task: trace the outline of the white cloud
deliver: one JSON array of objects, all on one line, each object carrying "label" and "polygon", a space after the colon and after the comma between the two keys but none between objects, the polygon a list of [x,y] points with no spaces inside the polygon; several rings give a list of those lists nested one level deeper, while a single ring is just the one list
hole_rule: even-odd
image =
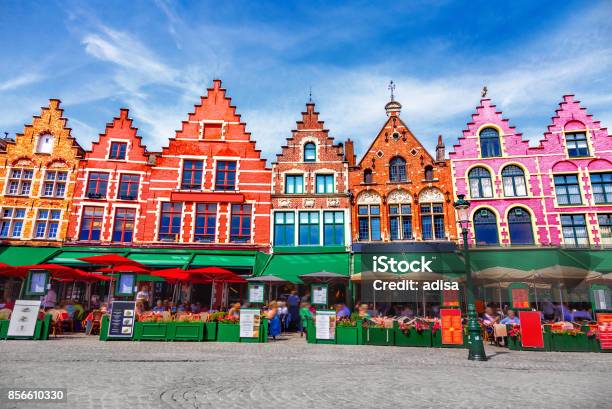
[{"label": "white cloud", "polygon": [[14,90],[19,88],[25,86],[35,83],[45,78],[41,74],[31,72],[22,74],[16,77],[0,83],[0,92]]}]

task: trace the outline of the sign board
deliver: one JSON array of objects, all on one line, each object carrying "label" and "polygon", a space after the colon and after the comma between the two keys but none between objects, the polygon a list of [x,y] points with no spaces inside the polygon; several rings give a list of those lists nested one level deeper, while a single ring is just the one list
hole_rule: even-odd
[{"label": "sign board", "polygon": [[327,310],[323,311],[317,311],[315,323],[316,327],[316,339],[322,339],[326,340],[335,339],[336,312],[332,310]]},{"label": "sign board", "polygon": [[240,338],[258,338],[261,319],[261,314],[259,309],[240,309]]},{"label": "sign board", "polygon": [[610,290],[607,286],[601,285],[592,285],[590,288],[590,292],[593,311],[612,311],[612,301],[611,297]]},{"label": "sign board", "polygon": [[459,290],[444,290],[441,292],[442,296],[442,307],[447,308],[460,308],[460,294]]},{"label": "sign board", "polygon": [[529,294],[529,286],[524,283],[511,283],[508,288],[511,307],[511,309],[519,310],[523,310],[530,309]]},{"label": "sign board", "polygon": [[112,301],[111,313],[108,331],[108,338],[132,338],[135,320],[136,319],[135,312],[135,301]]},{"label": "sign board", "polygon": [[30,270],[28,274],[26,290],[26,294],[32,296],[40,296],[45,295],[47,290],[49,278],[49,274],[47,270]]},{"label": "sign board", "polygon": [[263,283],[254,283],[252,282],[248,284],[248,302],[262,304],[266,301],[264,300],[265,284]]},{"label": "sign board", "polygon": [[544,342],[541,321],[541,313],[538,311],[519,311],[521,342],[523,347],[532,348],[544,348]]},{"label": "sign board", "polygon": [[10,337],[33,337],[40,308],[40,300],[17,300],[12,313],[7,334]]},{"label": "sign board", "polygon": [[602,350],[612,350],[612,313],[597,313],[598,333],[599,331],[600,345]]},{"label": "sign board", "polygon": [[455,345],[463,345],[463,331],[461,315],[461,311],[458,309],[440,309],[442,340],[442,344]]},{"label": "sign board", "polygon": [[116,289],[115,294],[116,296],[127,297],[133,296],[135,291],[136,285],[136,274],[132,273],[120,273],[116,282]]},{"label": "sign board", "polygon": [[328,288],[327,284],[311,284],[311,304],[313,305],[328,306]]}]

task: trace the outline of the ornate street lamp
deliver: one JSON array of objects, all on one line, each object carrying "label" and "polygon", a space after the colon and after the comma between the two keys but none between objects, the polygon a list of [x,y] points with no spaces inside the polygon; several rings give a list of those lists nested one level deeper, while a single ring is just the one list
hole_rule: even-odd
[{"label": "ornate street lamp", "polygon": [[473,281],[469,255],[468,237],[469,217],[469,212],[470,202],[465,199],[465,195],[461,194],[457,196],[458,200],[453,205],[457,212],[459,218],[458,222],[461,228],[465,266],[466,278],[466,285],[468,309],[468,342],[469,352],[468,359],[470,360],[487,361],[480,326],[477,320],[477,316],[475,306]]}]

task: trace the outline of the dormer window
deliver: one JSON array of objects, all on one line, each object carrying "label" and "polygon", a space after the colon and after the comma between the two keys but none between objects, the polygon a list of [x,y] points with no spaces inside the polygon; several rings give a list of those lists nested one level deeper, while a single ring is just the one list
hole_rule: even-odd
[{"label": "dormer window", "polygon": [[121,160],[125,160],[126,156],[127,147],[127,143],[123,142],[112,142],[110,148],[109,159]]},{"label": "dormer window", "polygon": [[39,136],[37,144],[36,151],[37,153],[50,154],[52,153],[53,147],[54,138],[53,135],[47,133]]},{"label": "dormer window", "polygon": [[482,130],[479,136],[480,140],[481,156],[482,158],[497,157],[501,156],[501,150],[499,132],[493,128],[489,127]]},{"label": "dormer window", "polygon": [[316,146],[313,142],[309,142],[304,145],[304,161],[307,162],[315,162],[316,160]]}]

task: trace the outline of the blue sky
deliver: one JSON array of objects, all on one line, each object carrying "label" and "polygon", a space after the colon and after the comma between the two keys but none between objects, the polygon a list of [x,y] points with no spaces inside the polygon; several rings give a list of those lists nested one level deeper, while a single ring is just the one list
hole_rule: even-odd
[{"label": "blue sky", "polygon": [[490,97],[525,137],[533,141],[540,139],[563,94],[574,93],[605,126],[612,126],[612,2],[446,1],[381,3],[369,2],[261,2],[81,1],[1,1],[0,6],[0,132],[19,133],[50,97],[61,98],[73,133],[86,150],[121,107],[127,107],[149,148],[156,151],[167,142],[215,77],[220,77],[264,155],[271,159],[295,125],[312,86],[313,98],[332,136],[340,140],[355,139],[359,157],[385,121],[384,105],[390,97],[386,86],[391,78],[397,84],[396,97],[403,104],[402,119],[430,150],[441,132],[450,150],[478,103],[483,84],[488,85]]}]

